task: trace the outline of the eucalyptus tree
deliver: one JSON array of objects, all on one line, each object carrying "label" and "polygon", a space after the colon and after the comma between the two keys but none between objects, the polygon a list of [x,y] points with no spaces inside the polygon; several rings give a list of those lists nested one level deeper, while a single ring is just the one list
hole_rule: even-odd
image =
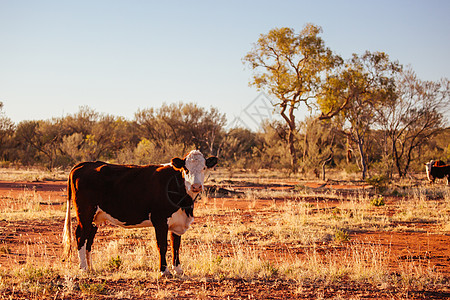
[{"label": "eucalyptus tree", "polygon": [[413,158],[418,158],[420,154],[417,150],[423,145],[429,142],[430,138],[445,129],[446,123],[445,114],[450,111],[450,82],[446,77],[438,81],[425,81],[418,79],[416,74],[409,68],[399,74],[396,81],[397,85],[397,97],[392,101],[387,102],[376,110],[377,116],[377,124],[385,133],[386,155],[390,157],[393,165],[400,177],[406,176]]},{"label": "eucalyptus tree", "polygon": [[316,97],[316,93],[325,73],[342,63],[342,59],[325,46],[324,40],[318,35],[322,32],[321,27],[311,24],[307,24],[298,34],[291,28],[274,28],[266,34],[262,34],[252,48],[243,59],[243,64],[248,64],[253,71],[253,76],[249,84],[274,96],[278,100],[274,105],[280,108],[280,114],[288,126],[288,141],[292,172],[296,172],[298,167],[295,143],[296,135],[298,131],[294,113],[301,103],[308,105]]},{"label": "eucalyptus tree", "polygon": [[395,75],[401,70],[401,66],[396,62],[391,62],[388,55],[383,52],[372,52],[367,51],[361,56],[354,54],[336,73],[330,74],[322,87],[322,91],[318,96],[317,100],[322,112],[320,119],[329,119],[333,117],[340,118],[344,126],[344,130],[349,140],[356,144],[359,154],[359,164],[361,171],[362,179],[366,178],[368,167],[366,153],[369,132],[374,126],[376,119],[376,109],[390,103],[395,102],[396,95]]}]

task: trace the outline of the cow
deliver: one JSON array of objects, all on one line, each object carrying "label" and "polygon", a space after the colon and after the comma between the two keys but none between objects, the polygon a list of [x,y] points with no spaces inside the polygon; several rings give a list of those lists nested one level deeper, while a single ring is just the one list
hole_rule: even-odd
[{"label": "cow", "polygon": [[84,270],[92,270],[91,251],[94,238],[99,226],[105,223],[109,223],[126,228],[149,227],[154,227],[160,257],[159,268],[162,276],[170,274],[166,259],[169,232],[172,249],[172,268],[178,274],[182,274],[179,257],[179,251],[181,243],[181,235],[185,233],[194,219],[193,212],[195,199],[204,187],[205,170],[213,167],[217,164],[218,158],[213,156],[206,159],[200,151],[194,149],[182,159],[177,157],[173,158],[170,163],[161,165],[147,165],[143,166],[111,164],[99,161],[80,163],[73,167],[69,175],[67,186],[67,206],[63,237],[63,259],[67,258],[71,251],[71,227],[70,204],[72,200],[76,211],[77,223],[75,234],[80,264],[80,268]]},{"label": "cow", "polygon": [[447,180],[447,185],[450,185],[450,165],[447,165],[443,162],[439,160],[438,161],[432,160],[429,161],[431,162],[425,163],[427,177],[430,183],[434,183],[436,178],[446,178]]}]

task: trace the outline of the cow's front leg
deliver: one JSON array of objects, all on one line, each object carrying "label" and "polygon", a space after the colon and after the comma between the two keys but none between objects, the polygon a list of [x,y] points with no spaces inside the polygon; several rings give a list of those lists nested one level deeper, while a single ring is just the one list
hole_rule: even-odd
[{"label": "cow's front leg", "polygon": [[176,234],[172,232],[170,232],[171,241],[172,255],[172,262],[174,269],[174,270],[177,274],[182,275],[183,271],[180,265],[179,254],[180,247],[181,243],[181,236]]},{"label": "cow's front leg", "polygon": [[167,242],[168,226],[165,222],[161,222],[159,223],[154,225],[157,243],[158,251],[159,249],[160,261],[159,268],[162,276],[165,276],[170,274],[170,273],[167,267],[166,255],[167,249]]}]

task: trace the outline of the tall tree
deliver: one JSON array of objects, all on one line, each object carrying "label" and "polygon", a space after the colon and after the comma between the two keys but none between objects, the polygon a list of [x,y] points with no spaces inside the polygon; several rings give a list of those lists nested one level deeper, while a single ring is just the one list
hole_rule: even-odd
[{"label": "tall tree", "polygon": [[318,102],[322,112],[320,119],[328,119],[336,116],[342,118],[344,122],[350,126],[345,130],[349,140],[356,144],[359,154],[362,179],[366,178],[368,167],[366,153],[367,136],[375,121],[375,109],[389,102],[395,101],[395,80],[394,76],[401,68],[397,62],[391,62],[387,54],[380,52],[376,52],[372,53],[367,51],[361,56],[354,54],[352,58],[337,72],[328,76],[326,82],[322,88],[322,92],[318,97]]},{"label": "tall tree", "polygon": [[450,102],[450,81],[446,78],[440,80],[435,82],[419,80],[414,72],[409,68],[400,73],[397,79],[397,97],[391,101],[387,102],[376,110],[377,114],[377,123],[385,133],[386,156],[391,158],[394,165],[399,176],[402,177],[406,175],[414,155],[414,150],[419,148],[428,142],[430,138],[445,129],[445,113],[449,112]]},{"label": "tall tree", "polygon": [[271,94],[279,101],[274,104],[280,108],[280,113],[288,127],[288,141],[292,172],[296,172],[298,167],[295,143],[295,136],[297,132],[297,126],[294,113],[302,102],[307,104],[310,99],[315,98],[315,94],[325,72],[342,63],[342,59],[338,56],[334,55],[330,49],[326,47],[324,42],[319,35],[322,31],[321,27],[308,23],[299,33],[295,33],[294,29],[285,27],[272,29],[266,34],[261,34],[251,51],[243,58],[243,62],[251,67],[254,73],[250,84]]}]

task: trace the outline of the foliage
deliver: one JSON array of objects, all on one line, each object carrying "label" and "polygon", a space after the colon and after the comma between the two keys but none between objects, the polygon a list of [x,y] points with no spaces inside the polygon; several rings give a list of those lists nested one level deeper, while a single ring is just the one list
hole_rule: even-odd
[{"label": "foliage", "polygon": [[312,169],[316,176],[324,170],[325,164],[330,165],[334,164],[335,150],[339,151],[337,142],[340,142],[338,135],[339,133],[339,128],[333,123],[328,120],[320,120],[314,117],[309,117],[302,122],[300,127],[301,129],[302,140],[301,147],[303,151],[302,161],[299,163],[304,171]]},{"label": "foliage", "polygon": [[222,139],[225,116],[221,114],[214,108],[207,110],[191,103],[185,104],[180,103],[169,105],[164,105],[158,110],[150,109],[138,110],[135,121],[129,121],[123,118],[98,113],[88,107],[80,107],[79,112],[65,117],[48,120],[28,121],[22,121],[15,127],[5,121],[4,131],[0,130],[0,139],[4,138],[5,142],[0,146],[0,152],[4,159],[19,162],[24,165],[43,165],[50,169],[57,167],[66,167],[82,161],[103,160],[116,161],[122,163],[134,163],[143,164],[168,162],[173,156],[183,156],[192,149],[199,149],[207,155],[218,151]]},{"label": "foliage", "polygon": [[83,293],[91,295],[99,295],[103,294],[107,291],[107,287],[105,282],[93,282],[81,281],[79,284],[79,288]]},{"label": "foliage", "polygon": [[[377,123],[385,134],[382,140],[386,146],[384,155],[392,158],[392,164],[401,178],[406,175],[412,162],[418,158],[414,150],[424,146],[434,136],[435,136],[445,128],[445,113],[449,111],[450,103],[450,82],[447,78],[436,82],[424,81],[418,79],[416,75],[411,69],[407,69],[399,74],[397,81],[396,98],[387,102],[383,106],[376,108]],[[430,157],[430,159],[436,159],[436,157]]]},{"label": "foliage", "polygon": [[111,257],[107,264],[107,268],[113,271],[115,271],[119,270],[123,263],[123,262],[119,255],[115,256],[117,257]]},{"label": "foliage", "polygon": [[395,82],[394,75],[401,70],[401,66],[396,62],[391,62],[387,54],[380,52],[376,52],[372,53],[368,51],[360,56],[355,54],[335,73],[329,75],[325,83],[322,87],[322,92],[317,99],[322,112],[321,119],[328,119],[336,116],[344,120],[348,125],[345,131],[350,141],[356,144],[360,159],[361,176],[363,180],[366,178],[368,166],[366,149],[367,151],[368,136],[375,122],[375,115],[374,110],[395,99]]},{"label": "foliage", "polygon": [[298,34],[291,28],[276,28],[271,30],[266,34],[262,34],[251,50],[243,59],[254,71],[252,79],[250,83],[258,88],[266,91],[275,97],[278,101],[275,105],[280,108],[280,114],[288,126],[288,146],[291,157],[291,169],[295,173],[297,169],[297,149],[295,148],[297,128],[294,111],[298,108],[300,102],[308,103],[309,99],[313,98],[322,79],[323,73],[330,70],[341,63],[341,58],[333,54],[331,50],[325,46],[323,39],[319,35],[323,29],[313,24],[308,24]]},{"label": "foliage", "polygon": [[255,133],[247,129],[239,128],[234,128],[229,130],[222,140],[219,150],[219,155],[224,161],[221,166],[244,168],[256,168],[253,150],[262,148],[264,143],[263,139]]},{"label": "foliage", "polygon": [[365,181],[369,184],[373,186],[377,192],[383,193],[386,189],[389,182],[389,178],[384,175],[376,175],[366,179]]},{"label": "foliage", "polygon": [[262,132],[258,133],[258,137],[261,143],[260,147],[252,147],[254,164],[258,164],[254,168],[263,168],[272,169],[274,168],[289,169],[291,165],[290,159],[286,152],[287,142],[287,126],[280,122],[274,121],[270,123],[269,122],[263,123],[263,128]]},{"label": "foliage", "polygon": [[384,206],[385,204],[384,197],[380,195],[373,197],[370,199],[370,204],[377,207]]},{"label": "foliage", "polygon": [[347,231],[339,229],[336,229],[334,237],[334,241],[338,243],[346,242],[350,240],[349,233]]},{"label": "foliage", "polygon": [[217,151],[223,128],[226,122],[225,115],[220,113],[216,108],[211,107],[209,111],[192,103],[185,104],[181,103],[175,104],[164,104],[158,109],[151,108],[138,111],[135,115],[136,123],[141,136],[154,141],[157,147],[162,147],[165,141],[169,140],[176,144],[183,144],[183,153],[193,147],[207,154],[213,154]]}]

